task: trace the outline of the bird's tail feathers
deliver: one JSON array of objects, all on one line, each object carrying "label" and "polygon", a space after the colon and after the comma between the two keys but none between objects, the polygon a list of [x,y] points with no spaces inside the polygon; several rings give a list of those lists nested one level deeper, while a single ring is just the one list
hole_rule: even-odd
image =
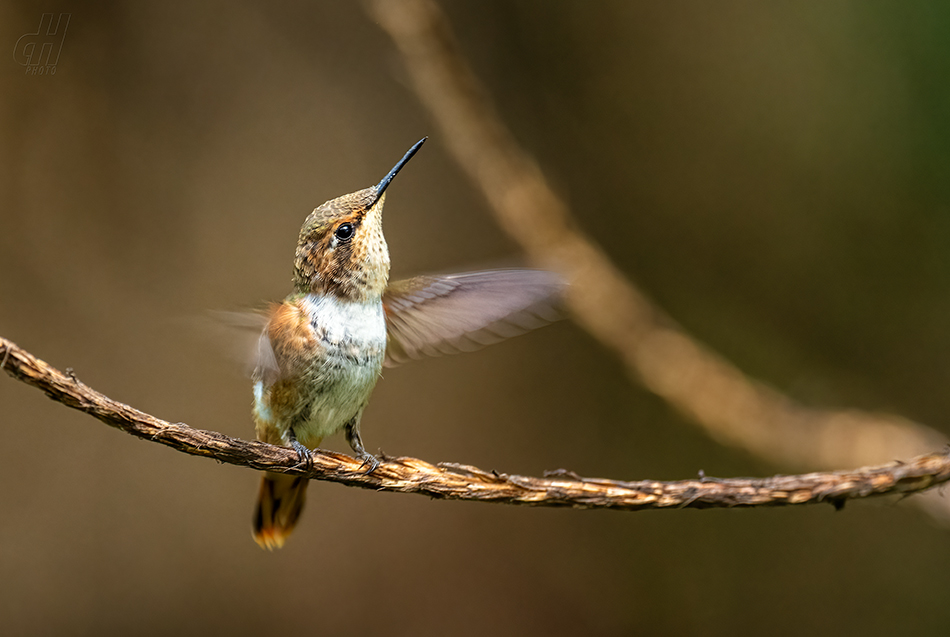
[{"label": "bird's tail feathers", "polygon": [[253,536],[258,545],[267,550],[281,548],[293,530],[299,518],[304,505],[306,492],[309,480],[302,477],[268,472],[263,475],[253,520]]}]

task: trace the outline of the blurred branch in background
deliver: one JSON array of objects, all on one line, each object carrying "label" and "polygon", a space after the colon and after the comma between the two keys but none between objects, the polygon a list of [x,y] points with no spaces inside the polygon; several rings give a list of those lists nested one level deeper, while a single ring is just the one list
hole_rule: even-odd
[{"label": "blurred branch in background", "polygon": [[[727,361],[692,338],[647,299],[573,223],[567,206],[554,194],[536,163],[521,149],[501,121],[488,96],[468,66],[442,11],[430,0],[376,0],[367,5],[371,15],[392,38],[403,58],[419,96],[443,132],[440,138],[488,200],[500,226],[540,265],[565,272],[572,283],[567,300],[576,322],[620,356],[634,378],[698,424],[715,440],[747,451],[776,464],[798,468],[821,469],[882,463],[897,458],[908,458],[945,444],[945,437],[937,431],[898,416],[849,410],[811,409],[748,377]],[[916,500],[937,519],[950,522],[950,502],[934,494]]]},{"label": "blurred branch in background", "polygon": [[584,478],[560,469],[542,478],[503,474],[454,463],[431,464],[411,457],[383,458],[375,472],[366,475],[361,461],[342,454],[320,450],[314,451],[312,467],[302,465],[293,449],[233,438],[220,433],[194,429],[181,423],[170,423],[113,400],[81,383],[71,372],[63,373],[5,339],[0,338],[0,366],[11,376],[44,391],[51,399],[89,414],[136,437],[160,443],[183,452],[249,468],[282,472],[369,489],[421,494],[437,498],[538,506],[635,510],[667,508],[710,508],[795,505],[827,502],[839,509],[847,500],[882,495],[917,493],[950,480],[950,451],[922,456],[909,462],[857,470],[755,479],[716,479],[703,476],[698,479],[673,482],[642,481],[630,482]]}]

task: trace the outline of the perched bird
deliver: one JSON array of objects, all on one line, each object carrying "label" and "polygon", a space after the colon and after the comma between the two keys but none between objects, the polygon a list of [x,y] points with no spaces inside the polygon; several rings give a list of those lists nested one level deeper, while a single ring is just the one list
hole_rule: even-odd
[{"label": "perched bird", "polygon": [[[389,284],[390,257],[381,227],[386,188],[426,140],[416,143],[379,184],[326,202],[307,216],[300,233],[294,262],[293,291],[284,301],[270,305],[259,341],[253,375],[254,404],[253,412],[258,440],[295,448],[303,463],[312,461],[309,450],[317,447],[324,438],[343,429],[349,445],[371,473],[379,461],[365,450],[360,435],[360,419],[383,366],[423,356],[469,350],[531,329],[556,319],[551,302],[563,286],[560,276],[539,270],[492,270],[443,276],[424,276]],[[263,476],[253,520],[253,537],[262,548],[272,549],[281,547],[299,519],[304,503],[308,479],[270,472]]]}]

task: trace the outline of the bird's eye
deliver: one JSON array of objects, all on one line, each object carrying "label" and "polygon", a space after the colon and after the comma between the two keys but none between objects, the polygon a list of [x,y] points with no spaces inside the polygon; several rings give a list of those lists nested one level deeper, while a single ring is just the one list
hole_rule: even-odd
[{"label": "bird's eye", "polygon": [[337,227],[335,232],[335,236],[338,240],[342,241],[346,241],[352,238],[354,231],[354,226],[350,223],[344,223]]}]

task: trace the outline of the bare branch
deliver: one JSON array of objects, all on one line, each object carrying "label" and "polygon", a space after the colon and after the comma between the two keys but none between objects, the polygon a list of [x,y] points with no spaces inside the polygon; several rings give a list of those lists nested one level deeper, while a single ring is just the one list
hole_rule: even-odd
[{"label": "bare branch", "polygon": [[846,500],[892,494],[911,494],[950,481],[950,451],[921,456],[909,462],[847,471],[764,478],[711,479],[706,477],[674,482],[642,481],[631,482],[586,478],[561,470],[541,478],[498,473],[452,463],[432,464],[410,457],[385,458],[371,475],[363,474],[360,461],[345,455],[321,450],[314,451],[312,469],[300,465],[293,449],[233,438],[220,433],[191,428],[181,423],[170,423],[109,398],[80,382],[74,375],[61,372],[7,340],[0,337],[2,368],[11,376],[43,391],[53,400],[87,413],[129,434],[187,453],[254,469],[276,471],[370,489],[421,494],[437,498],[538,506],[635,510],[671,508],[711,508],[795,505],[828,502],[840,508]]},{"label": "bare branch", "polygon": [[[634,378],[692,420],[715,439],[784,466],[825,469],[881,463],[893,458],[910,457],[944,445],[947,439],[935,430],[894,415],[848,410],[814,410],[747,376],[728,361],[688,335],[627,278],[589,237],[578,229],[566,204],[555,194],[535,161],[520,147],[497,114],[488,95],[470,69],[440,8],[430,0],[374,0],[368,4],[371,15],[393,40],[401,54],[418,95],[443,133],[438,137],[485,196],[501,228],[539,264],[565,272],[572,282],[567,301],[576,322],[618,355]],[[936,517],[950,520],[950,503],[919,500]]]}]

